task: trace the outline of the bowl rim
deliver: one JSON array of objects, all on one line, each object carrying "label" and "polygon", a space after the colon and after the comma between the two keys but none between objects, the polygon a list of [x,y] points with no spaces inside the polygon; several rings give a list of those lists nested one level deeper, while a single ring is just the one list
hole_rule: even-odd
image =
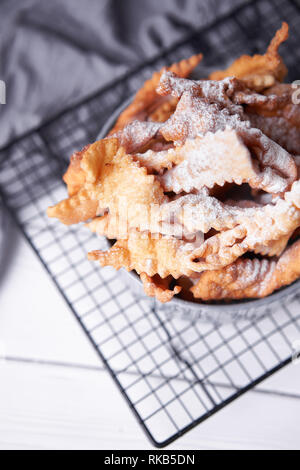
[{"label": "bowl rim", "polygon": [[[220,311],[229,313],[237,313],[243,310],[247,311],[262,307],[267,307],[276,302],[293,295],[299,289],[300,283],[300,278],[291,284],[282,288],[263,298],[235,301],[235,303],[230,303],[230,299],[228,303],[220,304],[213,304],[198,302],[194,302],[176,297],[173,297],[171,301],[166,305],[180,307],[191,310],[197,310],[201,309],[208,312],[213,312]],[[107,136],[107,135],[114,125],[122,111],[131,103],[135,94],[133,94],[123,101],[114,111],[102,127],[97,137],[97,141]],[[137,274],[132,271],[123,270],[126,275],[135,283],[142,287],[142,282]],[[110,243],[109,239],[106,240]]]}]

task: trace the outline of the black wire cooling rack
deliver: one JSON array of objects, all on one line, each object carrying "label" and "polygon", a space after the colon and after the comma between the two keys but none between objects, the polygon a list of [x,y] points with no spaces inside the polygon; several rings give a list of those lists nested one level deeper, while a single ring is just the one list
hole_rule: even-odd
[{"label": "black wire cooling rack", "polygon": [[205,52],[205,68],[217,68],[243,53],[263,52],[282,20],[289,21],[291,32],[288,44],[282,45],[282,53],[290,72],[289,81],[300,78],[300,17],[297,3],[290,1],[261,1],[246,5],[210,27],[193,34],[190,38],[140,67],[83,102],[62,113],[54,119],[15,141],[0,152],[0,185],[2,199],[35,252],[42,262],[112,376],[144,430],[155,446],[165,446],[291,361],[294,342],[300,339],[300,295],[296,295],[261,318],[223,325],[202,322],[161,313],[152,300],[134,298],[113,269],[99,267],[86,259],[86,253],[106,242],[97,238],[84,228],[65,227],[45,215],[45,209],[67,195],[61,180],[69,156],[95,138],[105,121],[122,101],[133,93],[154,70],[200,51]]}]

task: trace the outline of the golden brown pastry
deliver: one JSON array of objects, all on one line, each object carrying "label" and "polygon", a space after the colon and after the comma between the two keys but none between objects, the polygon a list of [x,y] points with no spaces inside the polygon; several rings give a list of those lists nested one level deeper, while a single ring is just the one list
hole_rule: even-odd
[{"label": "golden brown pastry", "polygon": [[288,37],[288,27],[284,22],[264,55],[242,56],[227,69],[213,73],[209,78],[195,81],[186,78],[203,57],[199,54],[154,74],[137,93],[131,104],[120,116],[108,137],[87,146],[72,156],[64,178],[70,196],[47,210],[49,217],[55,217],[65,224],[85,223],[92,232],[115,241],[108,251],[94,250],[87,256],[102,265],[136,272],[140,277],[147,295],[167,303],[177,294],[188,300],[206,301],[263,297],[292,282],[300,276],[300,133],[300,117],[298,108],[292,101],[291,85],[279,83],[287,72],[277,47]]}]

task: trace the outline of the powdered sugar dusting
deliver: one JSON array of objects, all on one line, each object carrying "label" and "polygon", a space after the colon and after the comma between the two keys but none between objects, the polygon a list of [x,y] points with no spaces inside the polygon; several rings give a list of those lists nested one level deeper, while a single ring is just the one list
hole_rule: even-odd
[{"label": "powdered sugar dusting", "polygon": [[162,126],[161,123],[141,121],[133,121],[121,130],[111,136],[112,137],[116,137],[128,153],[131,153],[139,151],[142,148],[155,137]]},{"label": "powdered sugar dusting", "polygon": [[270,167],[260,172],[256,165],[253,164],[250,152],[239,137],[237,132],[231,129],[226,127],[225,131],[218,131],[215,133],[208,132],[203,138],[188,139],[182,147],[169,152],[181,154],[183,161],[179,164],[165,173],[160,180],[166,190],[178,193],[183,191],[190,192],[194,189],[200,189],[205,186],[211,189],[215,184],[222,186],[227,182],[234,182],[240,185],[246,182],[253,188],[260,188],[272,193],[275,192],[282,192],[287,188],[287,184],[286,180],[275,173]]}]

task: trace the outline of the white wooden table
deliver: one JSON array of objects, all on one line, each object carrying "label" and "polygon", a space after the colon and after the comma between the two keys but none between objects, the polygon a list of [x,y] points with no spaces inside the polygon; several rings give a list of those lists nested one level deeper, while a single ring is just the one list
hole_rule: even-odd
[{"label": "white wooden table", "polygon": [[[13,228],[10,237],[11,249],[1,270],[0,285],[0,449],[152,449],[128,407],[71,313],[36,257],[21,235]],[[169,448],[178,449],[300,449],[300,365],[290,365],[285,368],[184,436]]]}]

